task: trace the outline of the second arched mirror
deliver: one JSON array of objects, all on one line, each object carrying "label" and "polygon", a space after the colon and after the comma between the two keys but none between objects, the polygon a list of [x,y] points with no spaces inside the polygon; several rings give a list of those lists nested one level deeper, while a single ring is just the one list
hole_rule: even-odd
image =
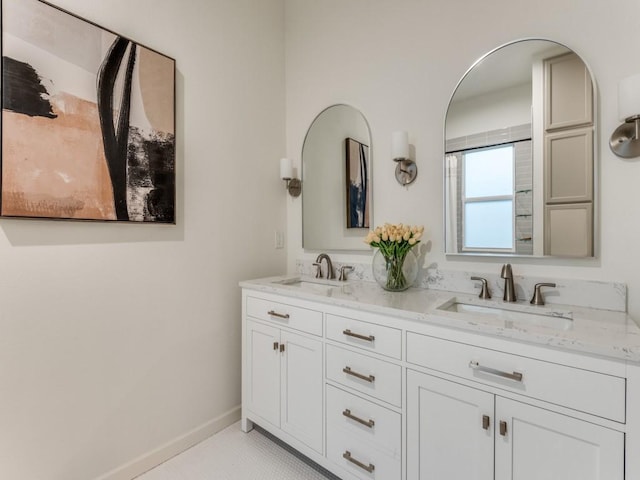
[{"label": "second arched mirror", "polygon": [[595,232],[594,227],[596,169],[594,142],[596,127],[594,81],[584,61],[566,46],[547,40],[521,40],[496,49],[479,60],[460,81],[450,101],[445,123],[445,225],[447,253],[575,257],[590,257],[594,255]]}]

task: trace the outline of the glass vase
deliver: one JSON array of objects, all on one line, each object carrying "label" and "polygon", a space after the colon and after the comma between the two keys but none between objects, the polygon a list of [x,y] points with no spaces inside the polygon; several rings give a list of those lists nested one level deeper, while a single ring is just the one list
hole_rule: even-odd
[{"label": "glass vase", "polygon": [[403,256],[391,256],[387,257],[378,249],[373,256],[372,267],[374,277],[379,285],[384,289],[388,291],[403,291],[411,287],[417,278],[418,270],[418,265],[416,256],[411,249]]}]

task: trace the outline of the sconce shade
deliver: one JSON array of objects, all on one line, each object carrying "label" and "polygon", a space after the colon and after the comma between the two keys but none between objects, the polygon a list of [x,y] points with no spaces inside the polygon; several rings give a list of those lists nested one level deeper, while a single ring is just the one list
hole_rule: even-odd
[{"label": "sconce shade", "polygon": [[293,164],[291,159],[287,158],[281,158],[280,163],[280,179],[291,179],[293,176]]},{"label": "sconce shade", "polygon": [[640,115],[640,74],[636,74],[625,78],[620,81],[618,88],[618,108],[620,121],[624,121],[628,118],[635,116]]},{"label": "sconce shade", "polygon": [[404,131],[397,131],[392,133],[392,159],[409,159],[409,151],[408,132]]}]

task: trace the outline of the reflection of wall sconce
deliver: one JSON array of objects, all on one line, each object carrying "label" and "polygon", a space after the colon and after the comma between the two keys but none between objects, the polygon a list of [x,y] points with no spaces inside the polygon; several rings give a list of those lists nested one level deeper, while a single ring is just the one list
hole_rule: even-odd
[{"label": "reflection of wall sconce", "polygon": [[611,150],[617,155],[623,158],[632,158],[640,156],[640,73],[632,76],[625,78],[619,83],[618,94],[618,108],[620,120],[625,122],[616,129],[612,135],[610,141]]},{"label": "reflection of wall sconce", "polygon": [[408,138],[408,133],[405,131],[398,131],[392,133],[392,158],[397,164],[395,172],[396,180],[402,185],[409,185],[414,181],[417,175],[417,167],[414,161],[410,157],[410,152]]},{"label": "reflection of wall sconce", "polygon": [[301,181],[298,179],[293,177],[293,163],[291,159],[285,158],[280,159],[280,177],[286,181],[286,187],[289,193],[293,197],[298,197],[301,192]]}]

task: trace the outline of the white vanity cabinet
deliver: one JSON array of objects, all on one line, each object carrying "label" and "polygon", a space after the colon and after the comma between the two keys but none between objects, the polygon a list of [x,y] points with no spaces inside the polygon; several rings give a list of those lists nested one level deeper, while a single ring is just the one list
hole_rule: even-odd
[{"label": "white vanity cabinet", "polygon": [[319,326],[322,332],[322,313],[298,308],[285,303],[271,302],[253,298],[246,304],[246,316],[244,328],[243,393],[243,408],[250,412],[253,420],[259,421],[263,420],[295,438],[318,453],[323,453],[323,344],[318,338],[293,331],[290,325],[299,326],[303,331],[312,332]]},{"label": "white vanity cabinet", "polygon": [[639,367],[619,358],[610,358],[456,329],[409,316],[403,310],[351,308],[320,295],[317,300],[245,288],[243,292],[243,430],[249,431],[253,421],[344,480],[422,480],[433,479],[504,480],[636,480],[639,463],[629,452],[639,443],[637,431],[640,425],[636,395],[639,390]]},{"label": "white vanity cabinet", "polygon": [[[624,480],[624,433],[619,430],[625,420],[625,378],[523,356],[409,332],[407,336],[407,362],[438,371],[430,375],[409,370],[407,374],[408,462],[408,478],[424,480],[434,478],[468,478],[506,480],[552,479],[575,480]],[[455,452],[458,462],[445,452]],[[437,378],[437,372],[451,379]],[[600,421],[606,426],[594,424]]]},{"label": "white vanity cabinet", "polygon": [[501,397],[476,388],[472,388],[426,374],[409,371],[407,383],[408,395],[407,415],[408,421],[408,478],[424,480],[435,478],[462,478],[472,480],[526,480],[549,479],[578,480],[624,480],[624,433],[521,402]]}]

